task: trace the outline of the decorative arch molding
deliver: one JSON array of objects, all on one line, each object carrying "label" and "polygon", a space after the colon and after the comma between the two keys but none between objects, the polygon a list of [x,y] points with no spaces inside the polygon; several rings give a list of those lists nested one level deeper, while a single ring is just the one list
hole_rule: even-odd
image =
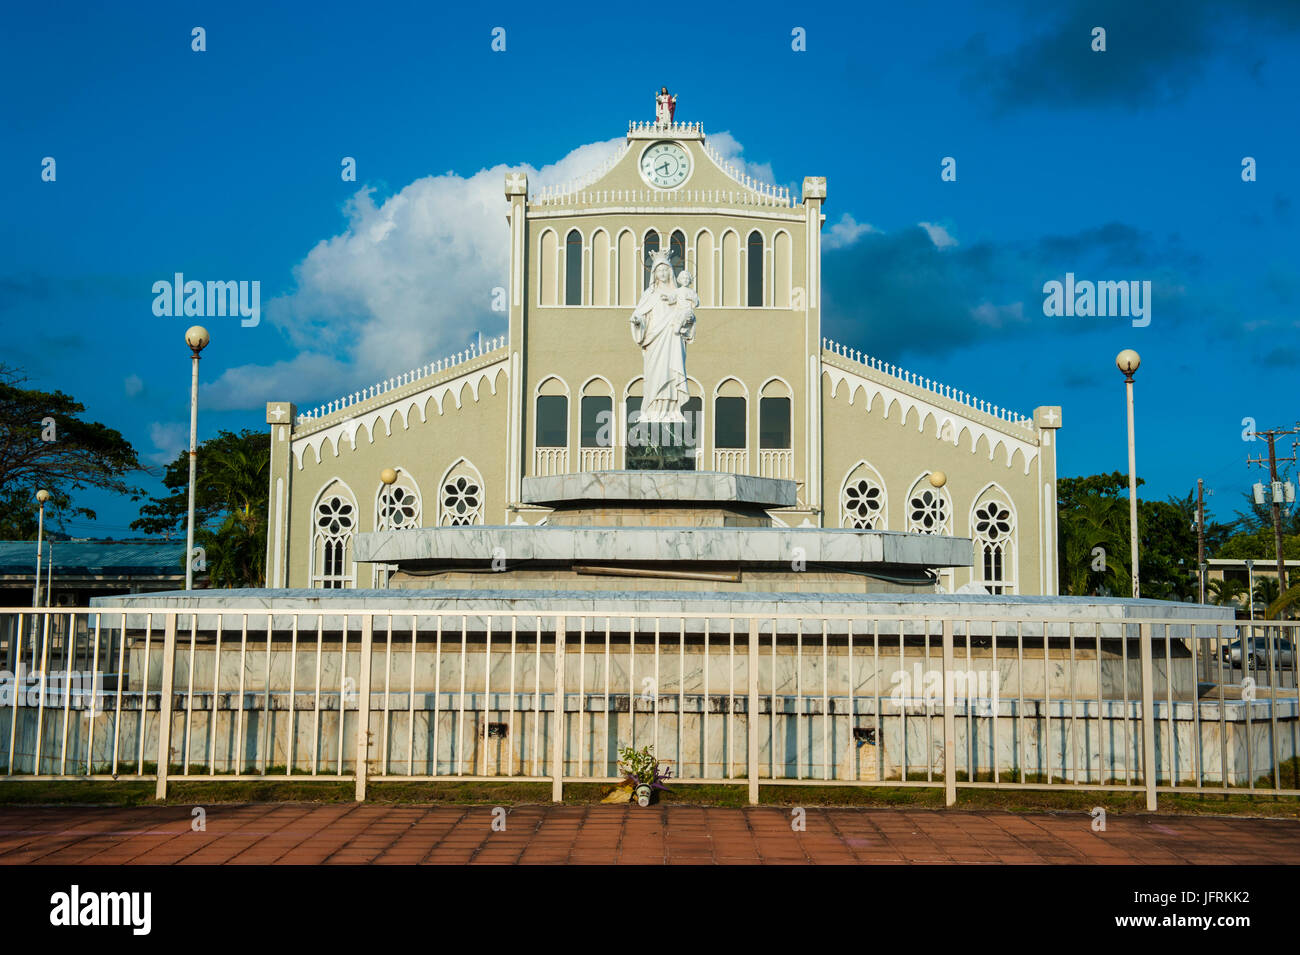
[{"label": "decorative arch molding", "polygon": [[[759,397],[788,397],[793,398],[793,389],[788,381],[780,376],[773,376],[762,383],[758,390]],[[778,386],[779,390],[774,389],[773,386]]]},{"label": "decorative arch molding", "polygon": [[849,528],[879,530],[888,530],[888,494],[885,482],[878,470],[865,459],[861,459],[847,470],[840,486],[839,496],[840,518],[839,526]]},{"label": "decorative arch molding", "polygon": [[[749,389],[740,378],[733,376],[727,376],[720,380],[713,390],[712,398],[716,400],[719,396],[726,397],[743,397],[748,401],[750,397]],[[736,388],[727,387],[734,383]]]},{"label": "decorative arch molding", "polygon": [[486,488],[480,472],[466,457],[461,456],[444,471],[437,484],[437,526],[450,526],[483,524],[486,507]]},{"label": "decorative arch molding", "polygon": [[564,378],[558,375],[551,374],[540,380],[534,390],[534,398],[542,395],[571,397],[570,389]]},{"label": "decorative arch molding", "polygon": [[[582,383],[578,392],[581,397],[597,396],[614,398],[615,390],[610,380],[601,375],[594,375]],[[600,386],[605,390],[597,390]]]},{"label": "decorative arch molding", "polygon": [[431,402],[440,417],[452,404],[457,409],[463,407],[466,389],[476,404],[486,383],[492,395],[497,393],[499,376],[509,377],[506,358],[502,358],[491,365],[470,371],[456,378],[430,386],[413,394],[397,398],[385,405],[292,441],[291,447],[298,469],[303,470],[307,450],[315,453],[315,464],[323,463],[326,448],[338,458],[344,439],[356,449],[356,435],[364,428],[368,443],[373,443],[377,425],[382,422],[386,436],[391,436],[394,417],[400,413],[404,430],[410,427],[413,413],[417,413],[421,422],[427,422]]},{"label": "decorative arch molding", "polygon": [[[902,428],[906,426],[909,415],[916,413],[916,426],[919,433],[925,433],[927,422],[934,421],[930,431],[937,440],[950,440],[953,445],[961,448],[963,438],[967,439],[971,454],[977,453],[980,440],[984,439],[988,460],[995,461],[1000,451],[1005,466],[1010,469],[1017,451],[1022,457],[1024,474],[1028,474],[1039,453],[1037,443],[1007,435],[995,428],[962,417],[958,414],[879,383],[828,364],[822,364],[823,377],[831,384],[831,399],[838,399],[842,388],[850,406],[854,406],[860,393],[864,399],[863,408],[869,414],[879,401],[884,403],[884,420],[896,420]],[[943,439],[944,423],[951,423],[955,438]],[[898,413],[897,419],[893,417],[896,409]]]}]

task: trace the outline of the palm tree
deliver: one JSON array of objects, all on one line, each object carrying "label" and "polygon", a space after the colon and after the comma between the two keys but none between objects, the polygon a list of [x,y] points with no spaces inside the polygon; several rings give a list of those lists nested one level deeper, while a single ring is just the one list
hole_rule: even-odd
[{"label": "palm tree", "polygon": [[244,587],[259,586],[265,581],[267,488],[269,481],[270,449],[243,443],[227,447],[214,449],[205,462],[207,483],[223,498],[225,517],[217,531],[203,529],[200,537],[209,556],[209,584],[219,587]]},{"label": "palm tree", "polygon": [[1210,603],[1218,605],[1236,604],[1240,595],[1244,594],[1246,588],[1240,581],[1232,578],[1225,578],[1209,581],[1208,586]]},{"label": "palm tree", "polygon": [[1261,604],[1267,607],[1276,601],[1281,593],[1277,578],[1262,575],[1255,580],[1253,595],[1253,602],[1257,605]]}]

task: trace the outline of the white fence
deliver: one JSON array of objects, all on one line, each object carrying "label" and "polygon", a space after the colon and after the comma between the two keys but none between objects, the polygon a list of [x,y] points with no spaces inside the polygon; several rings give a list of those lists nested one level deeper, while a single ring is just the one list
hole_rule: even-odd
[{"label": "white fence", "polygon": [[594,614],[579,608],[508,614],[468,605],[455,614],[345,609],[65,609],[0,611],[0,759],[6,781],[60,778],[152,779],[163,797],[169,778],[262,779],[280,776],[354,780],[361,799],[369,780],[505,780],[548,781],[557,800],[566,782],[616,782],[618,747],[651,745],[677,784],[745,784],[753,802],[761,785],[942,786],[951,805],[959,787],[1142,790],[1152,808],[1159,792],[1297,794],[1296,623],[1258,622],[1242,653],[1247,625],[1150,618],[1025,618],[708,614]]}]

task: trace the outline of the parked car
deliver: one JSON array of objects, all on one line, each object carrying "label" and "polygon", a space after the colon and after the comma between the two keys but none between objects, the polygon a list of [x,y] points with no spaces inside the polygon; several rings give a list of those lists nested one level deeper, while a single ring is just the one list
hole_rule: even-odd
[{"label": "parked car", "polygon": [[[1275,636],[1271,638],[1259,636],[1247,640],[1246,666],[1251,669],[1272,666],[1276,668],[1289,668],[1294,666],[1295,657],[1293,644],[1287,639]],[[1243,640],[1239,639],[1222,648],[1223,661],[1235,666],[1242,666]],[[1271,650],[1269,644],[1270,638],[1272,642]]]}]

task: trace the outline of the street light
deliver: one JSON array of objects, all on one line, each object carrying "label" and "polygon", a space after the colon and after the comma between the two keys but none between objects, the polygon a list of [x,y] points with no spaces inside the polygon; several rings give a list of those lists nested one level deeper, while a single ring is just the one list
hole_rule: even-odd
[{"label": "street light", "polygon": [[[1248,573],[1248,594],[1247,594],[1249,614],[1249,618],[1253,624],[1254,616],[1253,570],[1255,562],[1252,558],[1244,560]],[[1253,637],[1253,625],[1251,631]],[[1243,654],[1243,660],[1245,659]]]},{"label": "street light", "polygon": [[200,352],[210,343],[210,335],[204,327],[195,325],[189,328],[185,334],[185,341],[192,351],[192,374],[190,412],[189,479],[187,521],[186,579],[186,591],[192,590],[193,572],[195,488],[197,421],[198,374]]},{"label": "street light", "polygon": [[39,503],[38,534],[38,545],[36,565],[36,574],[34,584],[33,607],[40,607],[40,579],[42,568],[43,520],[45,503],[50,499],[50,491],[41,488],[35,495]]},{"label": "street light", "polygon": [[1140,595],[1138,540],[1138,517],[1136,483],[1134,404],[1134,374],[1140,366],[1140,357],[1137,352],[1131,349],[1125,349],[1116,356],[1116,365],[1125,376],[1127,397],[1130,527],[1132,596],[1137,599]]},{"label": "street light", "polygon": [[[397,472],[392,468],[385,468],[381,471],[380,478],[384,486],[383,493],[383,501],[381,514],[387,529],[392,530],[391,489],[397,478]],[[384,587],[387,588],[389,570],[385,565],[384,572]]]}]

